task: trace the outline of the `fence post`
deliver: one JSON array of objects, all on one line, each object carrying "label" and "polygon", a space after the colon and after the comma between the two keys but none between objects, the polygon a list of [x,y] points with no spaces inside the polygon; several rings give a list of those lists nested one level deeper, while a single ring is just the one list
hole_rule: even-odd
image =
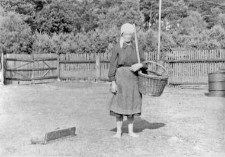
[{"label": "fence post", "polygon": [[[31,66],[32,64],[32,70],[34,69],[35,61],[34,62],[35,58],[33,53],[32,53],[28,56],[30,56],[30,60],[32,61]],[[33,79],[35,77],[34,72],[34,71],[31,71],[31,79],[30,83],[32,84],[36,84],[34,83],[37,82],[37,81]]]},{"label": "fence post", "polygon": [[61,54],[57,53],[57,77],[58,75],[57,81],[60,81],[60,55]]},{"label": "fence post", "polygon": [[99,53],[95,53],[96,67],[96,81],[99,81],[100,79],[101,74],[100,65],[100,57]]},{"label": "fence post", "polygon": [[4,77],[5,73],[4,67],[5,69],[4,64],[4,55],[2,51],[1,56],[1,72],[2,70],[1,77],[1,84],[4,85],[4,81],[5,81],[4,79],[5,75]]}]

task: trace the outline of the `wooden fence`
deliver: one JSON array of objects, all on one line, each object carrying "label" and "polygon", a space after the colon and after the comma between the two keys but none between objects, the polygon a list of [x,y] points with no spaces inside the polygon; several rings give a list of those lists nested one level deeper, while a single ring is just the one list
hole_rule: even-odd
[{"label": "wooden fence", "polygon": [[[2,66],[3,68],[1,80],[5,80],[6,84],[17,82],[16,83],[26,82],[33,83],[47,81],[55,81],[56,79],[65,80],[83,80],[96,81],[100,80],[107,81],[108,79],[109,61],[111,55],[110,53],[92,54],[94,53],[86,54],[88,53],[80,54],[69,53],[67,54],[34,54],[30,55],[20,54],[10,54],[2,55]],[[208,80],[208,73],[214,72],[225,68],[225,50],[207,50],[205,51],[177,51],[165,52],[164,55],[165,66],[168,71],[169,75],[169,84],[207,84]],[[157,52],[144,53],[147,60],[156,60],[157,56]]]},{"label": "wooden fence", "polygon": [[170,79],[169,80],[171,84],[207,84],[208,80],[208,73],[216,72],[217,71],[225,68],[225,50],[207,50],[203,51],[198,50],[200,51],[177,51],[167,52],[166,55],[166,60],[167,68],[169,72]]},{"label": "wooden fence", "polygon": [[55,54],[42,54],[44,55],[34,54],[30,55],[24,54],[7,54],[3,56],[2,57],[2,67],[3,73],[2,80],[4,80],[6,84],[17,82],[15,83],[32,83],[36,83],[48,80],[54,80],[58,78],[57,70],[58,68],[58,56]]}]

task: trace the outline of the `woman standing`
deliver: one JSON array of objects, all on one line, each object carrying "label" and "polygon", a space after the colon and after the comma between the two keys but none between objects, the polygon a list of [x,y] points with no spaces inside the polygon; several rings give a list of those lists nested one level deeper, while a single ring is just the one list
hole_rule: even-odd
[{"label": "woman standing", "polygon": [[109,105],[110,115],[116,117],[117,133],[113,136],[120,138],[122,134],[122,127],[123,117],[127,115],[128,123],[128,132],[130,136],[135,137],[140,136],[133,132],[133,128],[134,116],[141,116],[142,100],[142,95],[139,91],[138,84],[138,70],[147,68],[147,65],[142,63],[145,61],[144,57],[143,52],[139,50],[140,54],[140,59],[141,63],[138,63],[138,59],[137,56],[135,43],[133,39],[135,31],[135,27],[129,23],[124,23],[121,28],[121,35],[120,42],[114,45],[112,53],[110,60],[110,66],[108,76],[111,83],[111,91],[113,94]]}]

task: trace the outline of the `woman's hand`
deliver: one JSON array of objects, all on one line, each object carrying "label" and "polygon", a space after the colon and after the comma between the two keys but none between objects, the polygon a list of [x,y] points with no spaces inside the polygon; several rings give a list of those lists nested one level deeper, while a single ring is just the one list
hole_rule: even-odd
[{"label": "woman's hand", "polygon": [[115,81],[112,81],[111,87],[111,91],[112,93],[116,93],[117,91],[117,86]]},{"label": "woman's hand", "polygon": [[139,70],[139,69],[143,67],[143,64],[141,63],[135,63],[137,64],[133,64],[130,68],[133,72],[135,72]]}]

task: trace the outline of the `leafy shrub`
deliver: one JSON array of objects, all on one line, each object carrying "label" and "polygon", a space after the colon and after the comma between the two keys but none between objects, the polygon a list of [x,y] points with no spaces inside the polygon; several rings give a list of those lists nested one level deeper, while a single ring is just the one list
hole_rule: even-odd
[{"label": "leafy shrub", "polygon": [[218,17],[218,24],[221,25],[225,30],[225,14],[220,14]]},{"label": "leafy shrub", "polygon": [[74,35],[73,33],[69,34],[66,34],[62,33],[58,34],[54,33],[51,37],[45,33],[42,34],[37,32],[35,33],[34,38],[33,49],[34,53],[85,53],[83,52],[90,53],[103,53],[106,51],[110,52],[112,48],[113,43],[118,39],[118,32],[116,28],[112,28],[108,30],[105,30],[97,29],[94,31],[90,31],[87,33],[85,32]]},{"label": "leafy shrub", "polygon": [[10,12],[6,15],[8,16],[1,16],[0,35],[0,50],[5,53],[31,53],[32,51],[31,47],[33,42],[32,33],[30,27],[24,22],[22,17],[19,15],[13,12]]}]

